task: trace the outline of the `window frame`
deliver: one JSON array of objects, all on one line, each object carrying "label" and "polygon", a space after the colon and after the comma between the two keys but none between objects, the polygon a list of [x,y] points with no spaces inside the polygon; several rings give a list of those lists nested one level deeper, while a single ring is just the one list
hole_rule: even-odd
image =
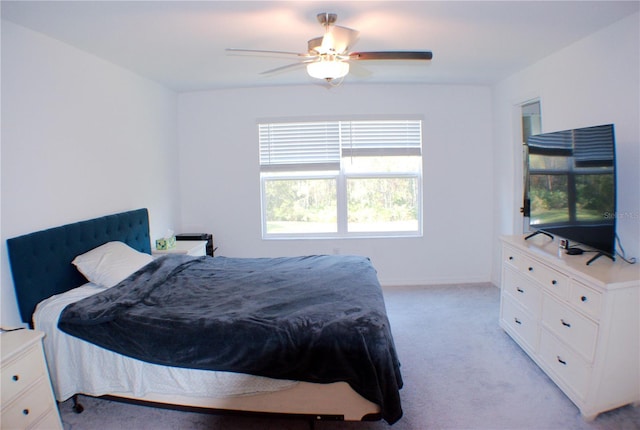
[{"label": "window frame", "polygon": [[[263,125],[277,123],[292,123],[299,122],[304,123],[316,121],[320,122],[383,121],[417,121],[419,129],[419,147],[403,154],[398,154],[396,150],[390,150],[386,156],[403,155],[413,155],[420,156],[418,166],[415,172],[403,171],[369,171],[347,172],[343,161],[348,158],[367,155],[354,155],[352,148],[345,150],[341,139],[340,146],[339,169],[332,169],[328,167],[326,171],[311,169],[288,170],[277,166],[269,166],[265,169],[260,165],[261,232],[263,240],[298,239],[327,239],[372,238],[423,237],[423,172],[424,162],[422,149],[424,141],[422,129],[424,122],[422,117],[409,115],[399,117],[388,116],[377,118],[370,117],[353,119],[341,118],[325,119],[273,119],[259,120],[258,125]],[[267,227],[268,221],[266,211],[266,190],[265,183],[270,180],[287,180],[290,179],[334,179],[336,183],[336,232],[319,233],[315,232],[303,233],[267,233]],[[414,179],[417,185],[416,194],[416,212],[417,229],[404,231],[348,231],[348,179],[366,179],[405,178]],[[308,175],[305,170],[310,170]]]},{"label": "window frame", "polygon": [[[266,176],[260,175],[261,209],[262,239],[288,239],[311,238],[334,238],[339,233],[340,199],[340,188],[339,184],[340,178],[340,173],[336,170],[331,170],[324,174],[316,173],[303,175],[301,171],[286,175],[278,175]],[[266,188],[264,184],[268,181],[273,179],[278,180],[293,180],[336,179],[336,206],[337,218],[336,222],[337,228],[337,232],[328,232],[322,233],[318,232],[312,233],[267,233],[266,200]]]},{"label": "window frame", "polygon": [[[344,182],[343,193],[344,191],[344,202],[343,206],[345,213],[342,227],[339,218],[338,233],[341,233],[341,226],[344,230],[345,236],[350,237],[422,237],[422,168],[419,173],[382,172],[362,173],[346,173],[342,175]],[[349,231],[348,210],[348,178],[359,179],[403,179],[407,178],[411,179],[415,178],[417,186],[416,195],[418,198],[416,219],[417,217],[418,227],[416,231],[373,231],[363,232]]]}]

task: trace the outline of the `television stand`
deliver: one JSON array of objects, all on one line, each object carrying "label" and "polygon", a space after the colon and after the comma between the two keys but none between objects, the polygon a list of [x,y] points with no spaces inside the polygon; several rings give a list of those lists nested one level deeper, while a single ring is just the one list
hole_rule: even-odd
[{"label": "television stand", "polygon": [[566,256],[558,253],[557,243],[542,238],[524,242],[523,236],[502,237],[502,253],[500,325],[522,349],[573,402],[586,420],[593,420],[601,413],[624,405],[640,403],[640,313],[637,308],[640,298],[640,273],[635,265],[603,260],[589,266],[584,263],[591,255]]},{"label": "television stand", "polygon": [[528,235],[524,238],[524,240],[528,240],[530,238],[535,236],[539,234],[542,234],[547,236],[552,240],[554,240],[554,236],[551,234],[547,232],[543,231],[536,231]]},{"label": "television stand", "polygon": [[590,265],[591,263],[597,259],[602,256],[606,256],[610,258],[613,261],[615,261],[614,257],[605,253],[601,252],[598,252],[597,254],[586,262],[586,265]]}]

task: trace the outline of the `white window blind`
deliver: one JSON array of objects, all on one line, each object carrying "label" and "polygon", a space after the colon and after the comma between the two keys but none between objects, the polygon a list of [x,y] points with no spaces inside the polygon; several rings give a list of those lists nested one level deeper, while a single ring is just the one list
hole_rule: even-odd
[{"label": "white window blind", "polygon": [[375,121],[350,121],[341,123],[342,145],[342,155],[346,157],[353,156],[382,156],[405,155],[421,155],[421,120],[393,120]]},{"label": "white window blind", "polygon": [[259,124],[259,138],[261,171],[284,170],[340,170],[340,149],[339,122],[300,122],[298,123],[279,123]]},{"label": "white window blind", "polygon": [[267,123],[259,124],[260,165],[262,171],[332,170],[340,170],[340,157],[369,156],[421,155],[421,120],[367,120],[365,121],[330,121],[283,123]]}]

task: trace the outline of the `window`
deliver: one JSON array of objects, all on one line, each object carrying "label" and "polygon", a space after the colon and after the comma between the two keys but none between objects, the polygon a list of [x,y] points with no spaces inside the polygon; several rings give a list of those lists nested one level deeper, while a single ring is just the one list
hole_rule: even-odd
[{"label": "window", "polygon": [[406,236],[418,236],[422,230],[422,191],[422,140],[421,121],[413,119],[395,120],[321,121],[277,123],[259,123],[260,170],[262,201],[262,230],[264,238],[303,237]]}]

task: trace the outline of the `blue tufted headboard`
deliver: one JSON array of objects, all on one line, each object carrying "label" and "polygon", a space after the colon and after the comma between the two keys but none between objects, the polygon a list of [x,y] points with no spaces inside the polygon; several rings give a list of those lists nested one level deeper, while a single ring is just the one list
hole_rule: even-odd
[{"label": "blue tufted headboard", "polygon": [[79,286],[87,282],[85,278],[71,263],[76,256],[110,241],[122,241],[140,252],[151,253],[148,212],[146,208],[105,216],[32,233],[7,240],[8,254],[22,322],[32,325],[32,315],[38,303],[47,298]]}]

